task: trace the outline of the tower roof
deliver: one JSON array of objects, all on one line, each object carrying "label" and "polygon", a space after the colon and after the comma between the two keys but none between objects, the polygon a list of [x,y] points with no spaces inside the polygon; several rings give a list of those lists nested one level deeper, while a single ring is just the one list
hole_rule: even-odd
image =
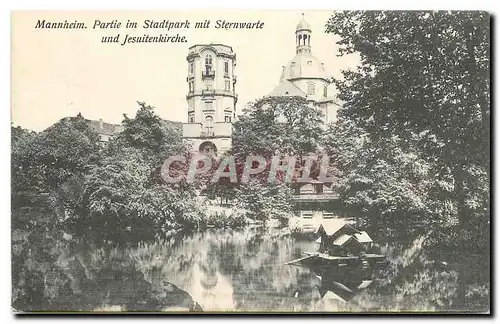
[{"label": "tower roof", "polygon": [[305,22],[304,13],[302,13],[302,19],[298,24],[296,28],[296,31],[305,30],[311,31],[311,27],[309,23],[306,20]]},{"label": "tower roof", "polygon": [[296,31],[304,30],[308,30],[311,31],[311,27],[309,23],[303,19],[297,24]]}]

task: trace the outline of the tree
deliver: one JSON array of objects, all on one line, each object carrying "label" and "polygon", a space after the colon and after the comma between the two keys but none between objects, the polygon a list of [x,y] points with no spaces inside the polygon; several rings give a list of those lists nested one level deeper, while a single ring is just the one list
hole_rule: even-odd
[{"label": "tree", "polygon": [[[23,207],[31,207],[44,208],[51,211],[44,214],[39,212],[26,219],[40,227],[42,223],[51,228],[59,226],[66,216],[75,209],[83,193],[83,186],[84,176],[99,160],[98,136],[85,119],[80,115],[76,117],[64,118],[57,123],[40,133],[30,132],[17,127],[12,129],[12,197],[15,220],[20,221],[18,210]],[[21,225],[22,221],[19,225],[24,227],[28,224]]]},{"label": "tree", "polygon": [[[317,152],[318,144],[323,132],[321,125],[322,121],[322,115],[321,111],[311,106],[305,98],[299,97],[265,97],[249,104],[244,110],[244,114],[234,125],[232,140],[232,149],[227,153],[235,159],[235,162],[238,184],[229,183],[225,178],[215,184],[209,185],[208,191],[217,193],[230,198],[234,198],[239,209],[248,213],[247,217],[264,221],[270,218],[287,218],[291,211],[291,196],[290,183],[284,182],[284,172],[278,171],[276,177],[277,181],[269,184],[269,175],[271,162],[273,157],[283,158],[295,157],[297,162],[294,168],[300,168],[301,158],[310,153]],[[241,184],[241,176],[245,168],[246,158],[253,155],[263,157],[266,163],[264,171],[259,174],[251,176],[251,180],[247,183]]]},{"label": "tree", "polygon": [[[431,218],[432,223],[441,225],[433,228],[440,237],[433,242],[442,246],[448,243],[455,250],[463,252],[458,263],[465,263],[465,252],[488,250],[489,239],[490,195],[489,191],[490,173],[489,129],[490,123],[489,98],[490,17],[484,12],[357,11],[339,13],[332,16],[326,24],[326,32],[339,35],[340,55],[359,53],[361,60],[357,67],[343,72],[343,80],[335,80],[344,108],[339,111],[340,133],[362,134],[362,140],[345,150],[334,144],[331,149],[340,148],[340,164],[347,188],[345,198],[364,204],[381,207],[378,202],[382,201],[385,209],[389,207],[404,211],[399,215],[406,219],[409,202],[404,203],[403,197],[421,199],[423,206],[417,210],[421,220]],[[464,271],[461,271],[460,299],[465,297]],[[407,171],[408,166],[414,168],[420,176]]]},{"label": "tree", "polygon": [[258,179],[252,179],[247,183],[243,184],[236,189],[235,202],[236,209],[247,218],[262,221],[266,221],[272,218],[283,220],[289,218],[292,211],[290,201],[291,191],[289,185],[285,184],[268,184],[264,183]]},{"label": "tree", "polygon": [[83,175],[94,165],[98,163],[100,149],[98,136],[87,121],[81,115],[74,117],[64,118],[57,123],[40,133],[37,144],[41,149],[37,158],[38,162],[45,167],[47,185],[54,190],[70,178]]},{"label": "tree", "polygon": [[13,193],[20,191],[33,190],[41,190],[44,186],[45,181],[40,171],[40,166],[36,163],[38,159],[38,155],[41,149],[37,144],[37,133],[23,129],[20,127],[11,127],[11,189]]},{"label": "tree", "polygon": [[[340,54],[359,52],[362,61],[356,70],[344,71],[344,80],[336,82],[345,107],[339,114],[341,119],[346,118],[355,121],[356,125],[365,130],[371,139],[397,137],[403,139],[419,133],[422,138],[418,144],[426,160],[433,164],[433,177],[442,178],[452,174],[454,185],[453,199],[457,205],[457,215],[462,229],[470,225],[469,215],[476,214],[473,206],[468,203],[475,188],[472,173],[478,174],[489,182],[489,16],[483,12],[343,12],[332,16],[327,24],[326,32],[340,35]],[[476,207],[489,209],[489,198],[472,203]],[[486,222],[488,213],[481,213],[486,216],[480,222]]]},{"label": "tree", "polygon": [[233,145],[231,153],[240,156],[246,156],[254,154],[259,154],[266,157],[279,154],[291,156],[315,152],[322,133],[321,125],[322,121],[321,111],[310,106],[305,98],[299,97],[266,97],[252,103],[244,110],[244,114],[234,125],[234,130],[232,140]]},{"label": "tree", "polygon": [[102,163],[91,170],[86,178],[85,185],[85,195],[82,205],[81,218],[78,222],[79,228],[90,227],[96,232],[100,231],[105,235],[119,236],[128,231],[139,235],[143,234],[154,235],[156,231],[198,224],[201,220],[201,207],[196,200],[194,189],[186,184],[176,184],[165,183],[161,177],[161,168],[165,159],[171,155],[185,154],[186,150],[179,134],[155,114],[152,107],[140,102],[139,108],[134,119],[126,117],[123,122],[124,130],[116,138],[112,139],[104,152]]},{"label": "tree", "polygon": [[185,152],[186,148],[182,141],[182,134],[165,121],[155,114],[153,107],[143,102],[138,102],[139,108],[136,114],[135,118],[130,118],[124,115],[123,125],[124,129],[113,142],[113,148],[120,146],[132,147],[142,151],[152,163],[158,163],[158,160],[163,160],[171,154],[180,154]]}]

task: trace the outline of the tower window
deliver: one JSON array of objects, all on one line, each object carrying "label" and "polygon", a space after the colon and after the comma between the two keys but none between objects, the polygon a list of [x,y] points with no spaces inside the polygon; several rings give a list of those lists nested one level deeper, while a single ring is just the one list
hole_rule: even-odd
[{"label": "tower window", "polygon": [[[205,110],[213,110],[213,102],[209,101],[205,102]],[[206,117],[210,117],[212,116],[208,116]]]},{"label": "tower window", "polygon": [[190,74],[194,73],[194,64],[192,61],[189,65],[189,72]]},{"label": "tower window", "polygon": [[328,87],[326,86],[324,86],[323,91],[323,96],[326,98],[328,95]]},{"label": "tower window", "polygon": [[205,63],[207,73],[208,72],[212,70],[212,55],[208,54],[205,58]]},{"label": "tower window", "polygon": [[230,62],[226,61],[224,63],[224,73],[228,74],[229,72],[229,63]]},{"label": "tower window", "polygon": [[188,122],[190,123],[194,123],[194,112],[189,112],[188,115]]},{"label": "tower window", "polygon": [[229,107],[228,107],[224,109],[224,113],[225,113],[224,119],[226,123],[231,123],[232,119],[232,113],[233,113],[231,108]]},{"label": "tower window", "polygon": [[194,81],[190,81],[189,84],[189,91],[190,93],[194,92]]},{"label": "tower window", "polygon": [[205,57],[205,64],[208,65],[212,65],[212,56],[213,55],[209,54]]},{"label": "tower window", "polygon": [[307,86],[307,94],[310,95],[314,95],[315,93],[315,88],[314,83],[308,83]]},{"label": "tower window", "polygon": [[225,82],[225,91],[230,91],[230,82],[231,81],[227,80]]}]

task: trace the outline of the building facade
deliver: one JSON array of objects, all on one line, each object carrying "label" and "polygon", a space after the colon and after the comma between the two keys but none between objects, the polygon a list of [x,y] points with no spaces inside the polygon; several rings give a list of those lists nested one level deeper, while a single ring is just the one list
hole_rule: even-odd
[{"label": "building facade", "polygon": [[298,24],[295,31],[296,54],[288,64],[282,67],[282,71],[278,86],[268,96],[298,96],[306,98],[311,105],[320,109],[323,113],[325,125],[336,120],[336,112],[339,105],[330,91],[331,78],[326,71],[323,63],[312,54],[311,45],[311,39],[312,33],[311,26],[305,21],[304,17]]},{"label": "building facade", "polygon": [[103,119],[97,120],[88,120],[88,121],[95,132],[98,134],[100,143],[104,147],[114,135],[115,136],[123,131],[124,127],[121,125],[108,123],[103,121]]},{"label": "building facade", "polygon": [[[295,30],[295,37],[296,49],[295,56],[284,66],[277,86],[268,96],[284,97],[291,96],[297,96],[305,98],[310,105],[320,110],[323,114],[323,125],[325,128],[328,123],[335,122],[337,118],[336,113],[340,105],[333,93],[333,87],[330,76],[321,61],[313,55],[311,44],[312,28],[302,17]],[[292,201],[295,216],[290,221],[290,226],[299,228],[304,232],[314,232],[325,220],[342,217],[340,211],[339,196],[332,188],[332,183],[325,183],[317,179],[312,179],[308,182],[294,184]]]},{"label": "building facade", "polygon": [[[94,131],[98,134],[99,138],[99,142],[101,146],[106,146],[111,139],[119,134],[124,131],[124,126],[121,124],[114,124],[103,121],[103,119],[95,120],[86,119],[89,124]],[[174,132],[180,132],[182,127],[180,122],[172,121],[168,120],[160,119],[160,123],[161,123],[163,127],[167,127],[171,128]]]},{"label": "building facade", "polygon": [[218,155],[222,154],[231,148],[231,138],[233,127],[232,123],[236,117],[236,108],[237,96],[235,88],[237,79],[235,74],[236,56],[231,47],[223,44],[208,44],[191,46],[187,56],[188,68],[188,74],[186,79],[188,86],[188,92],[186,96],[187,106],[187,123],[183,123],[183,138],[191,144],[193,150],[210,155]]}]

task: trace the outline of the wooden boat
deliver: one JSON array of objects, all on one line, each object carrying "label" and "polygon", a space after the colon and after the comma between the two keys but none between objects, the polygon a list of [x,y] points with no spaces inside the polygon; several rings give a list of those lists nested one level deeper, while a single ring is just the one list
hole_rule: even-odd
[{"label": "wooden boat", "polygon": [[306,267],[312,267],[316,268],[321,267],[330,267],[334,266],[339,267],[357,267],[359,266],[364,267],[380,265],[384,264],[386,259],[384,255],[376,254],[362,254],[358,256],[333,256],[325,253],[313,252],[305,252],[306,256],[287,262],[286,265],[292,265]]},{"label": "wooden boat", "polygon": [[319,245],[317,252],[304,252],[302,257],[290,261],[284,264],[309,268],[316,278],[320,279],[320,284],[316,286],[324,301],[333,302],[346,302],[358,292],[367,288],[375,281],[374,270],[381,268],[386,264],[386,256],[373,252],[373,241],[366,232],[357,230],[343,220],[333,219],[323,222],[315,232],[317,238],[315,242]]},{"label": "wooden boat", "polygon": [[373,241],[366,232],[357,230],[343,220],[335,219],[323,222],[316,231],[317,238],[315,242],[319,244],[318,252],[305,252],[303,257],[285,263],[289,265],[308,267],[322,275],[325,269],[331,269],[330,273],[339,271],[345,269],[350,271],[359,270],[374,269],[385,264],[385,256],[379,254],[371,253]]}]

